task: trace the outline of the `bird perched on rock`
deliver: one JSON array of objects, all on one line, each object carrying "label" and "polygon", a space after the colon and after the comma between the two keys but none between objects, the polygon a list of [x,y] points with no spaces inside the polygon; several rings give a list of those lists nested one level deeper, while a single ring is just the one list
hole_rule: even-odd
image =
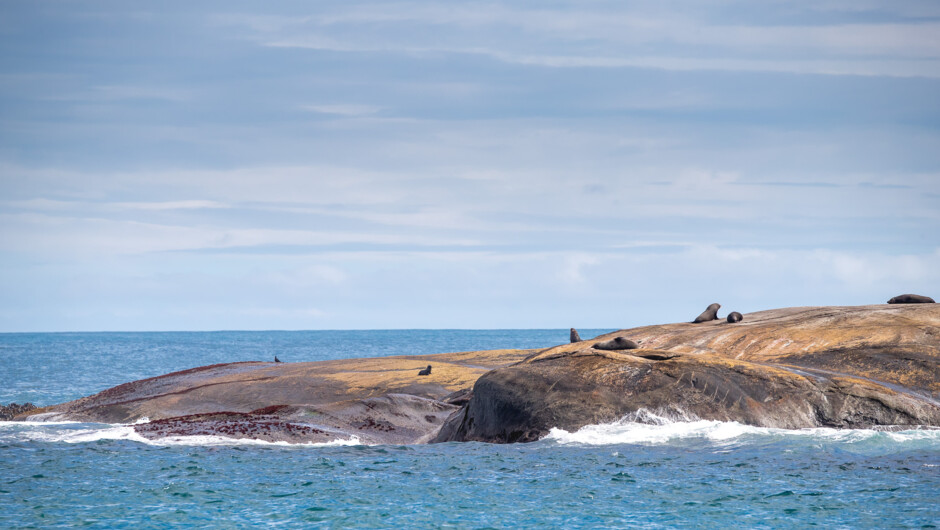
[{"label": "bird perched on rock", "polygon": [[418,375],[420,376],[429,375],[431,374],[431,365],[428,365],[427,368],[423,369],[424,370],[419,371]]}]

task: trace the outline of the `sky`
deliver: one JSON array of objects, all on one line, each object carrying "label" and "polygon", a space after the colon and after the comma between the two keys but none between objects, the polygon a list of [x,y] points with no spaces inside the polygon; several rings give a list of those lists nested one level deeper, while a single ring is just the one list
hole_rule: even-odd
[{"label": "sky", "polygon": [[934,0],[704,1],[334,2],[33,1],[0,3],[0,332],[54,331],[465,328],[619,328],[691,320],[713,301],[723,305],[719,315],[791,306],[872,304],[905,292],[940,297],[940,4]]}]

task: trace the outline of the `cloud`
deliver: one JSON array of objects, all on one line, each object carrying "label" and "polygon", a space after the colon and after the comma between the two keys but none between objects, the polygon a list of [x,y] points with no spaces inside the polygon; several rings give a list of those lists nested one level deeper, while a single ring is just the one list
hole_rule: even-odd
[{"label": "cloud", "polygon": [[[701,2],[557,4],[326,3],[264,6],[261,13],[207,14],[204,4],[143,19],[109,5],[108,17],[85,16],[95,5],[42,11],[25,2],[0,43],[21,56],[0,72],[0,256],[3,325],[12,329],[374,327],[622,326],[689,319],[715,299],[743,312],[782,305],[864,303],[937,285],[940,143],[937,125],[938,7],[929,3],[830,0],[806,5],[708,0]],[[69,27],[63,32],[31,31],[41,27]]]},{"label": "cloud", "polygon": [[206,209],[229,208],[232,206],[227,204],[209,200],[181,200],[177,201],[149,202],[119,202],[111,203],[110,206],[117,209],[140,210],[150,210],[154,211],[167,210],[192,209]]},{"label": "cloud", "polygon": [[450,237],[443,237],[412,232],[405,234],[323,230],[240,228],[229,226],[159,224],[128,219],[87,218],[68,216],[52,216],[36,213],[0,214],[0,218],[6,229],[0,233],[0,251],[22,253],[38,256],[63,258],[67,256],[88,258],[118,255],[129,255],[158,252],[287,245],[296,246],[318,246],[359,244],[391,246],[436,246],[473,245],[476,241]]},{"label": "cloud", "polygon": [[416,55],[441,54],[482,55],[505,63],[556,68],[643,68],[685,71],[732,71],[838,75],[940,77],[940,25],[933,20],[877,23],[832,19],[823,24],[765,24],[747,9],[741,8],[739,19],[753,18],[755,22],[732,24],[715,21],[702,14],[649,7],[603,5],[590,10],[562,7],[529,9],[490,5],[475,8],[410,3],[396,6],[376,5],[368,9],[334,10],[326,9],[316,14],[281,19],[273,25],[266,16],[255,20],[250,16],[232,17],[226,23],[250,28],[258,42],[270,47],[310,49],[324,51]]},{"label": "cloud", "polygon": [[367,105],[343,104],[333,104],[331,105],[305,105],[300,108],[304,110],[324,114],[332,114],[342,116],[350,116],[355,117],[372,115],[378,113],[382,107]]},{"label": "cloud", "polygon": [[[538,251],[333,252],[314,256],[252,256],[242,260],[190,259],[174,254],[162,254],[143,260],[125,257],[102,270],[99,263],[72,263],[42,284],[25,283],[22,269],[3,278],[6,299],[17,306],[17,313],[3,312],[3,330],[46,329],[183,329],[503,328],[590,326],[620,328],[656,323],[688,321],[710,302],[721,302],[724,311],[748,312],[779,307],[809,305],[850,305],[880,303],[901,292],[929,292],[940,283],[940,248],[923,253],[891,255],[875,252],[841,252],[825,249],[724,248],[698,244],[677,252],[650,247],[643,250],[594,252]],[[42,300],[56,292],[56,305],[44,305]]]}]

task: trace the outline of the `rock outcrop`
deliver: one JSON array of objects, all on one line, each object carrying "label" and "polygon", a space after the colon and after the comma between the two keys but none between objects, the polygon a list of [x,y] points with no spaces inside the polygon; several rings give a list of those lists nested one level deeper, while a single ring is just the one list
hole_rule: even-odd
[{"label": "rock outcrop", "polygon": [[0,421],[8,421],[13,420],[16,416],[25,414],[37,408],[36,406],[31,403],[17,404],[19,403],[11,403],[8,405],[0,405]]},{"label": "rock outcrop", "polygon": [[[321,442],[356,437],[365,443],[387,443],[402,444],[423,442],[436,433],[445,419],[468,399],[466,395],[478,377],[491,369],[517,362],[533,354],[535,350],[495,350],[419,356],[372,358],[300,363],[243,362],[205,366],[123,384],[74,401],[31,411],[27,417],[34,420],[69,420],[111,423],[132,423],[145,418],[151,421],[134,426],[143,437],[158,438],[167,436],[208,435],[294,442]],[[420,377],[416,374],[433,360],[433,373]]]},{"label": "rock outcrop", "polygon": [[902,425],[940,425],[940,310],[931,305],[907,306],[880,306],[793,308],[752,313],[734,326],[722,321],[641,327],[608,335],[628,334],[643,346],[628,352],[602,351],[579,344],[564,345],[541,352],[516,365],[497,369],[482,376],[475,384],[472,399],[447,421],[435,441],[523,442],[537,440],[555,427],[571,431],[587,425],[614,421],[643,409],[667,416],[741,422],[752,425],[785,428],[824,426],[853,428]]},{"label": "rock outcrop", "polygon": [[[293,442],[326,442],[357,437],[361,442],[399,444],[452,441],[521,442],[537,440],[555,427],[572,431],[586,425],[613,421],[646,411],[682,419],[701,418],[783,428],[823,426],[854,428],[881,426],[940,426],[940,306],[933,304],[896,304],[867,306],[790,308],[752,313],[733,325],[724,320],[639,327],[542,350],[505,350],[299,363],[244,362],[206,366],[127,383],[74,401],[19,414],[18,418],[124,423],[150,419],[134,426],[143,437],[209,435]],[[416,374],[431,363],[434,371],[424,377]],[[637,349],[620,349],[624,340]],[[616,349],[597,349],[607,343]]]}]

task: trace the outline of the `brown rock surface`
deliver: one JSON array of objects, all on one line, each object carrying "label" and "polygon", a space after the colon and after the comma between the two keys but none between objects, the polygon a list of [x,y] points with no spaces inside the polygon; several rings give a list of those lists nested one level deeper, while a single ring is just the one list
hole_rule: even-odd
[{"label": "brown rock surface", "polygon": [[[431,355],[354,359],[300,363],[243,362],[200,367],[124,384],[78,400],[31,411],[29,419],[129,423],[148,417],[153,423],[135,427],[142,435],[150,437],[190,434],[216,434],[233,437],[253,437],[275,441],[320,441],[357,436],[364,441],[376,443],[414,443],[437,431],[444,419],[457,408],[443,401],[451,394],[469,389],[480,375],[494,368],[511,364],[532,354],[535,350],[492,350]],[[416,373],[430,363],[435,367],[432,375],[419,377]],[[268,409],[264,414],[257,414],[258,409]]]},{"label": "brown rock surface", "polygon": [[[816,426],[865,427],[880,425],[940,425],[940,306],[933,304],[789,308],[747,314],[742,322],[730,324],[723,320],[638,327],[544,350],[505,350],[296,363],[243,362],[201,367],[120,385],[89,397],[29,412],[31,418],[130,423],[146,416],[153,421],[134,427],[145,438],[205,434],[294,442],[323,442],[355,436],[365,443],[420,443],[424,441],[476,440],[495,442],[531,441],[545,435],[552,426],[574,431],[585,425],[613,421],[645,409],[666,416],[723,420],[770,427],[796,428]],[[622,335],[632,338],[641,348],[627,351],[600,351],[590,345]],[[430,376],[416,375],[430,363],[434,367]]]},{"label": "brown rock surface", "polygon": [[892,305],[788,308],[747,314],[743,322],[732,324],[720,320],[697,324],[684,323],[642,327],[608,334],[598,340],[625,334],[641,344],[641,349],[624,352],[599,351],[583,344],[569,344],[545,350],[514,366],[494,370],[477,380],[471,400],[444,425],[436,440],[511,442],[536,440],[553,427],[575,430],[586,425],[614,421],[644,408],[665,415],[740,422],[753,425],[787,428],[822,426],[845,427],[869,427],[879,425],[940,425],[940,307],[926,304],[906,306]]}]

